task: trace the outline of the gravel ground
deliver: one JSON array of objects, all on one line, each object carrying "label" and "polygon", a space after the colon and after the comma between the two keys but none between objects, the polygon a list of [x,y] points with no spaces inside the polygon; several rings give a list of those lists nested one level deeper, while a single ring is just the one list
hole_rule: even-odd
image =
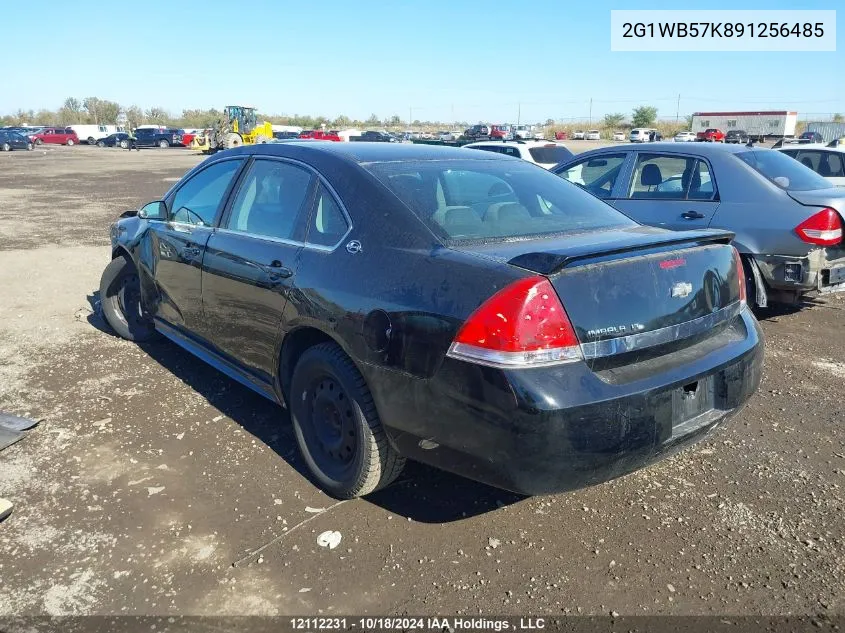
[{"label": "gravel ground", "polygon": [[[365,500],[336,503],[305,479],[286,413],[165,342],[140,347],[112,336],[92,309],[101,270],[108,260],[108,225],[122,211],[158,197],[199,158],[184,150],[120,151],[79,146],[0,155],[0,410],[44,419],[24,440],[0,453],[0,495],[15,502],[14,514],[0,525],[0,614],[318,614],[345,613],[626,614],[843,614],[845,443],[842,387],[845,376],[845,300],[825,297],[796,310],[760,314],[767,348],[763,386],[743,412],[709,440],[652,467],[606,484],[568,494],[526,499],[420,466],[409,466],[399,483]],[[317,536],[335,530],[342,538],[334,550],[317,545]]]}]

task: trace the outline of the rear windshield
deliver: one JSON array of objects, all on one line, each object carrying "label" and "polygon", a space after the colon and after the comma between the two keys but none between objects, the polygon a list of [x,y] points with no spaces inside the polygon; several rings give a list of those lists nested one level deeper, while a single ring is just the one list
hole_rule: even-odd
[{"label": "rear windshield", "polygon": [[518,237],[579,232],[637,225],[632,220],[586,192],[551,173],[532,164],[518,161],[478,160],[457,160],[372,163],[365,167],[394,193],[437,235],[447,241]]},{"label": "rear windshield", "polygon": [[565,161],[572,157],[573,153],[565,147],[557,145],[541,146],[530,148],[529,152],[535,162],[545,164],[557,164]]},{"label": "rear windshield", "polygon": [[830,188],[831,184],[812,170],[782,152],[770,150],[746,151],[735,155],[741,159],[766,178],[781,188],[788,191],[806,191]]}]

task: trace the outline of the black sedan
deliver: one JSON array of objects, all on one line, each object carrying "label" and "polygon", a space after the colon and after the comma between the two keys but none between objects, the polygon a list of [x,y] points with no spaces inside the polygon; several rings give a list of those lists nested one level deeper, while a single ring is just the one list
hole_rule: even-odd
[{"label": "black sedan", "polygon": [[391,483],[409,458],[524,494],[550,493],[596,483],[630,472],[701,438],[742,407],[760,383],[763,348],[759,326],[746,305],[741,264],[728,232],[705,230],[678,233],[640,225],[570,183],[530,163],[497,154],[444,147],[381,143],[292,142],[241,147],[218,153],[196,166],[160,200],[123,215],[112,227],[112,260],[103,273],[99,292],[104,315],[117,334],[137,342],[162,335],[249,388],[289,409],[297,442],[313,479],[333,496],[350,499]]},{"label": "black sedan", "polygon": [[0,150],[7,152],[15,149],[32,150],[34,146],[30,139],[17,132],[6,130],[0,130]]},{"label": "black sedan", "polygon": [[130,142],[130,135],[126,133],[114,133],[96,142],[98,147],[119,147],[123,149],[129,148]]},{"label": "black sedan", "polygon": [[726,143],[738,143],[745,144],[749,142],[749,137],[746,131],[742,130],[729,130],[726,135],[724,141]]}]

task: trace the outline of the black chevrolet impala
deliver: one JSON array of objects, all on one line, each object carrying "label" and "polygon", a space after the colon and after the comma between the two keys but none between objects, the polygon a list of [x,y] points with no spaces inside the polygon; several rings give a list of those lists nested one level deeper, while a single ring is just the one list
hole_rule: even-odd
[{"label": "black chevrolet impala", "polygon": [[498,154],[441,147],[378,143],[311,142],[247,146],[216,154],[192,170],[160,200],[125,214],[112,228],[112,260],[103,273],[100,292],[104,316],[119,335],[138,342],[161,334],[244,385],[289,409],[298,445],[316,483],[342,499],[366,494],[393,481],[409,458],[520,493],[541,494],[597,483],[630,472],[705,436],[745,403],[760,383],[763,345],[758,324],[746,305],[742,266],[726,232],[703,230],[678,233],[641,226],[586,192],[535,165]]}]

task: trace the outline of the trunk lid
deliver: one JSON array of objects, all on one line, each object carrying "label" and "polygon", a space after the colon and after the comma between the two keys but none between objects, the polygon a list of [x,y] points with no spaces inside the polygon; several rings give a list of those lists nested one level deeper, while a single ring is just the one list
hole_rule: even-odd
[{"label": "trunk lid", "polygon": [[666,345],[683,346],[682,340],[699,341],[736,316],[740,310],[738,270],[730,233],[710,230],[671,232],[648,226],[549,239],[484,245],[466,249],[548,277],[557,292],[574,328],[588,362],[646,349],[657,350]]}]

